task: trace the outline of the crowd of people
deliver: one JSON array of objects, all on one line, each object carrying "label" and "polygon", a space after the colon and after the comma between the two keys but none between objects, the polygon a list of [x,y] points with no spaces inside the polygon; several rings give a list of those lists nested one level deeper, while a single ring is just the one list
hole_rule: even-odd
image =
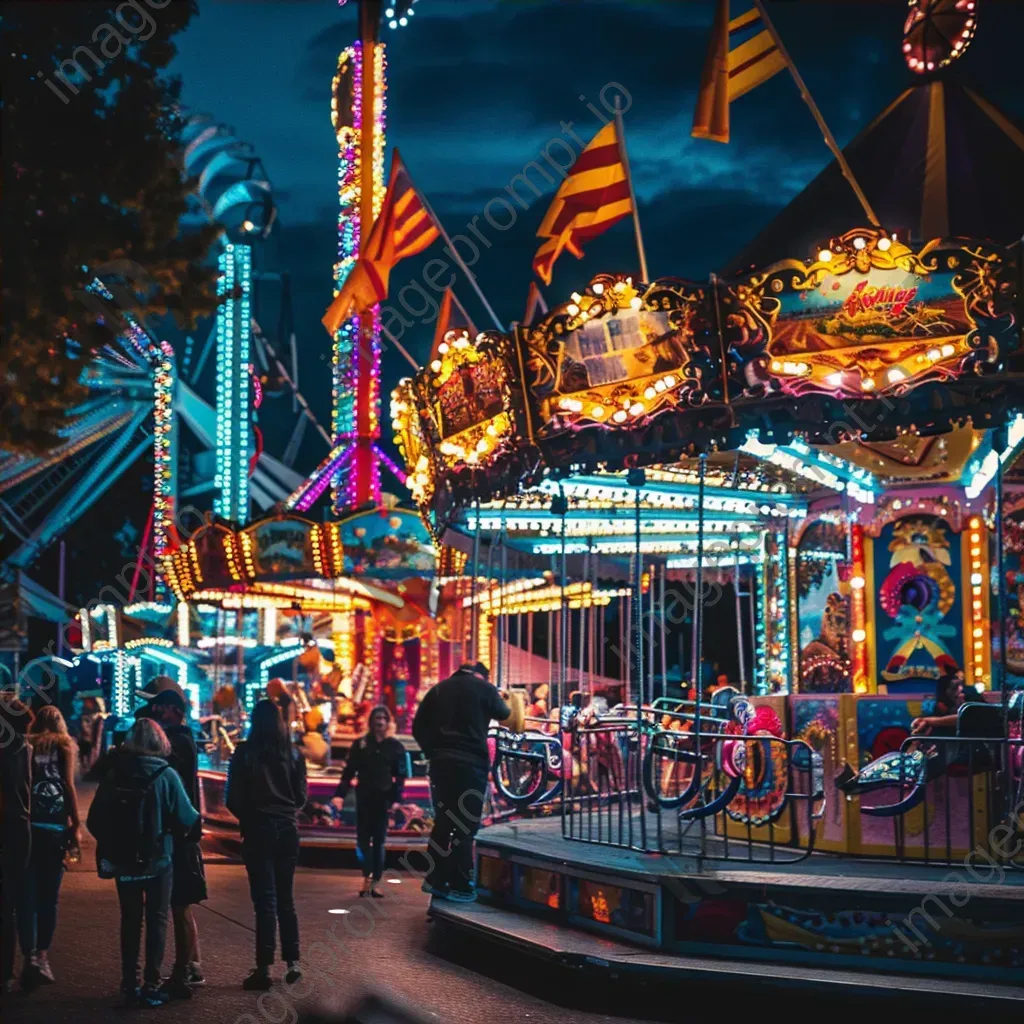
[{"label": "crowd of people", "polygon": [[[203,857],[197,750],[185,693],[169,676],[153,679],[122,741],[98,758],[91,773],[99,781],[84,825],[95,840],[97,874],[114,881],[120,910],[121,991],[127,1005],[157,1007],[173,999],[186,999],[204,982],[194,907],[208,897]],[[0,744],[3,898],[1,979],[4,992],[33,991],[56,980],[47,955],[56,929],[60,885],[67,867],[80,858],[81,823],[76,785],[78,750],[60,710],[49,704],[34,711],[10,694],[2,694],[0,708],[6,743]],[[255,703],[246,739],[235,747],[227,774],[226,805],[239,821],[243,856],[255,915],[255,967],[241,984],[246,990],[265,991],[273,985],[271,970],[278,949],[286,965],[285,982],[294,983],[302,977],[294,879],[299,853],[298,815],[307,801],[306,756],[292,740],[280,701],[267,697]],[[440,899],[475,900],[472,843],[482,818],[489,771],[487,732],[492,719],[522,731],[523,702],[499,693],[490,682],[486,665],[469,663],[427,692],[416,714],[412,732],[429,760],[434,819],[423,890]],[[339,807],[355,783],[358,851],[364,879],[359,896],[380,898],[389,810],[400,798],[410,763],[404,747],[392,734],[395,724],[387,707],[370,712],[367,732],[353,744],[332,802]],[[173,924],[174,956],[168,977],[162,976],[169,918]],[[15,973],[16,947],[23,953],[20,973]]]}]

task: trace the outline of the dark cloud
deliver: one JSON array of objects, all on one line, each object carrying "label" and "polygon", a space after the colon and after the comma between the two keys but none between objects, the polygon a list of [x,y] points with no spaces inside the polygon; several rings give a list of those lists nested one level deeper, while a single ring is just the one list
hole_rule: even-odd
[{"label": "dark cloud", "polygon": [[[598,104],[600,88],[609,81],[621,82],[633,99],[625,124],[652,273],[706,279],[711,269],[725,265],[832,159],[810,114],[785,72],[733,105],[731,145],[695,140],[688,133],[714,6],[713,0],[424,0],[409,28],[385,34],[389,53],[388,142],[399,146],[412,175],[451,234],[460,233],[559,132],[563,120],[588,140],[601,124],[579,96]],[[323,423],[330,419],[330,346],[319,320],[331,297],[331,269],[336,257],[336,147],[328,119],[330,86],[338,54],[356,35],[353,5],[279,3],[202,5],[202,15],[182,37],[177,71],[184,77],[184,101],[229,123],[259,152],[273,181],[281,213],[280,261],[291,277],[302,387]],[[913,80],[898,53],[905,3],[771,3],[770,8],[788,48],[840,144],[848,142]],[[472,270],[504,323],[522,317],[539,223],[550,200],[532,195],[507,232],[489,229]],[[1024,114],[1018,71],[1024,2],[982,4],[978,35],[961,68],[1000,108]],[[601,270],[635,272],[637,263],[631,225],[625,221],[591,243],[582,262],[566,256],[559,263],[547,298],[559,302]],[[428,352],[434,325],[420,317],[406,329],[401,342],[421,361]],[[395,268],[391,294],[422,278],[423,265],[440,254],[440,246]],[[383,396],[410,367],[389,347],[383,355]],[[486,312],[460,272],[456,289],[480,327],[488,326]],[[321,440],[310,430],[298,464],[308,469],[323,455]],[[291,419],[290,403],[265,415],[286,438]]]}]

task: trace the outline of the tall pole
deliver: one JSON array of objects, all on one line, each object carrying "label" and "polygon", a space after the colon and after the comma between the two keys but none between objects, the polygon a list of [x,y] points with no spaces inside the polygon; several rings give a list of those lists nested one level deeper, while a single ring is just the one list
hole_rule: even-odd
[{"label": "tall pole", "polygon": [[769,32],[793,79],[802,98],[810,110],[819,128],[828,147],[837,161],[843,176],[847,179],[871,224],[875,227],[881,227],[880,222],[856,179],[835,139],[827,125],[767,13],[763,0],[753,0],[767,31]]},{"label": "tall pole", "polygon": [[[701,719],[701,706],[704,696],[702,691],[700,674],[703,657],[703,573],[705,518],[705,488],[707,457],[706,451],[699,454],[697,555],[696,560],[696,591],[694,605],[694,653],[697,673],[694,680],[696,701],[694,712],[693,733],[695,737],[695,749],[700,751]],[[702,767],[699,761],[694,771],[700,772]]]},{"label": "tall pole", "polygon": [[649,280],[646,258],[639,217],[636,198],[625,141],[621,104],[621,99],[616,97],[615,119],[616,131],[620,154],[628,186],[633,218],[634,230],[640,266],[640,274],[643,282],[648,284]]},{"label": "tall pole", "polygon": [[[334,284],[336,292],[341,289],[364,247],[383,198],[383,159],[385,112],[385,53],[379,35],[382,0],[359,0],[359,39],[339,56],[331,113],[339,146],[339,258],[335,267]],[[347,443],[351,456],[331,480],[335,510],[380,501],[379,463],[374,450],[379,433],[380,308],[375,308],[342,324],[334,335],[332,434],[336,443]],[[342,92],[347,82],[350,91]]]},{"label": "tall pole", "polygon": [[1004,736],[1009,737],[1009,678],[1007,668],[1007,641],[1008,637],[1007,622],[1007,576],[1004,568],[1005,562],[1003,471],[1004,467],[1003,456],[1007,442],[1005,426],[996,431],[993,446],[997,453],[998,459],[995,481],[995,505],[994,526],[996,534],[996,559],[999,570],[996,575],[998,588],[997,595],[997,613],[999,620],[999,637],[1000,651],[999,664],[1000,696],[1003,712]]},{"label": "tall pole", "polygon": [[632,469],[628,475],[629,482],[635,486],[635,550],[634,554],[635,570],[633,582],[633,601],[635,617],[633,621],[633,638],[636,673],[636,725],[637,729],[636,744],[636,781],[639,799],[640,848],[646,851],[646,811],[640,778],[644,755],[643,740],[643,671],[644,665],[642,639],[643,635],[642,624],[643,612],[642,589],[642,570],[641,489],[646,481],[644,469]]},{"label": "tall pole", "polygon": [[[356,357],[356,425],[355,449],[350,471],[355,476],[349,489],[353,506],[380,500],[380,481],[373,446],[379,435],[379,310],[376,306],[361,322]],[[360,252],[368,239],[375,216],[374,201],[378,172],[375,159],[378,102],[383,116],[384,97],[376,95],[375,67],[377,58],[381,0],[363,0],[360,4],[361,70],[362,93],[360,135]]]}]

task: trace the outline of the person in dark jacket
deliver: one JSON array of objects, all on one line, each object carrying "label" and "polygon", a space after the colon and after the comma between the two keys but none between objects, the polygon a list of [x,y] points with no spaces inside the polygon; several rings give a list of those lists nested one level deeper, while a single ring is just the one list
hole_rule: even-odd
[{"label": "person in dark jacket", "polygon": [[[171,974],[164,987],[171,998],[190,998],[193,986],[205,983],[201,968],[198,930],[192,907],[207,898],[207,887],[200,840],[179,838],[175,842],[173,860],[171,906],[174,933],[175,959]],[[194,737],[187,720],[187,702],[181,688],[172,681],[172,685],[161,690],[150,702],[150,714],[163,728],[172,747],[168,762],[177,772],[194,807],[200,808],[198,753]]]},{"label": "person in dark jacket", "polygon": [[290,742],[289,732],[274,701],[262,698],[253,710],[248,738],[237,746],[230,762],[225,800],[228,808],[240,822],[242,848],[256,920],[256,968],[242,983],[245,990],[267,990],[273,985],[269,970],[275,958],[276,934],[279,930],[282,956],[287,963],[286,983],[293,984],[303,977],[298,965],[300,956],[298,923],[293,894],[294,875],[299,851],[297,816],[307,800],[306,762]]},{"label": "person in dark jacket", "polygon": [[368,733],[356,741],[350,749],[345,768],[332,801],[333,806],[340,811],[353,780],[357,779],[356,796],[356,810],[358,854],[364,878],[360,896],[384,897],[377,887],[383,872],[386,854],[385,845],[390,808],[399,801],[408,771],[408,754],[398,739],[388,735],[392,725],[391,711],[385,706],[378,706],[371,712]]},{"label": "person in dark jacket", "polygon": [[30,795],[31,785],[31,753],[24,736],[31,722],[30,709],[10,692],[0,692],[0,783],[2,795],[0,825],[0,864],[2,868],[2,905],[0,909],[0,983],[5,994],[15,989],[14,968],[17,939],[17,905],[19,895],[25,887],[31,855]]},{"label": "person in dark jacket", "polygon": [[[115,878],[121,913],[122,991],[129,1005],[159,1006],[167,1002],[168,994],[160,989],[161,973],[171,892],[174,836],[198,836],[201,826],[199,813],[191,803],[178,774],[166,763],[172,748],[160,725],[146,717],[135,721],[98,788],[87,818],[87,827],[97,841],[97,865],[101,877]],[[144,915],[146,928],[144,984],[138,988],[138,961]]]},{"label": "person in dark jacket", "polygon": [[429,770],[434,819],[428,854],[431,864],[422,888],[431,895],[460,902],[472,902],[476,897],[472,879],[473,839],[480,826],[488,783],[490,763],[487,741],[488,726],[493,719],[521,733],[523,726],[523,703],[519,697],[514,711],[489,681],[488,667],[479,662],[462,665],[453,675],[428,690],[419,706],[412,727],[413,735],[430,762]]}]

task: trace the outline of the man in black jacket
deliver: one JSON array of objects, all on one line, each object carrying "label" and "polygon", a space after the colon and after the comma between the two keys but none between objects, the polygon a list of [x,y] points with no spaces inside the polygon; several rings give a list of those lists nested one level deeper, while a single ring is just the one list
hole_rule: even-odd
[{"label": "man in black jacket", "polygon": [[[171,905],[175,943],[175,962],[164,988],[172,998],[188,998],[192,992],[191,986],[203,984],[205,980],[201,972],[198,930],[192,907],[207,898],[205,873],[200,842],[196,839],[176,839],[174,847]],[[177,772],[194,807],[200,809],[198,769],[198,752],[193,734],[187,720],[187,702],[179,685],[168,679],[169,686],[163,685],[150,701],[148,712],[164,729],[172,748],[168,762]]]},{"label": "man in black jacket", "polygon": [[432,864],[422,888],[432,895],[460,902],[472,902],[476,898],[472,880],[474,836],[479,829],[488,782],[490,764],[487,735],[490,722],[512,723],[516,716],[519,724],[509,726],[521,731],[522,708],[520,704],[517,716],[490,682],[487,666],[478,662],[463,665],[451,676],[428,690],[417,711],[412,729],[414,737],[430,762],[431,795],[434,808],[434,822],[428,855]]}]

